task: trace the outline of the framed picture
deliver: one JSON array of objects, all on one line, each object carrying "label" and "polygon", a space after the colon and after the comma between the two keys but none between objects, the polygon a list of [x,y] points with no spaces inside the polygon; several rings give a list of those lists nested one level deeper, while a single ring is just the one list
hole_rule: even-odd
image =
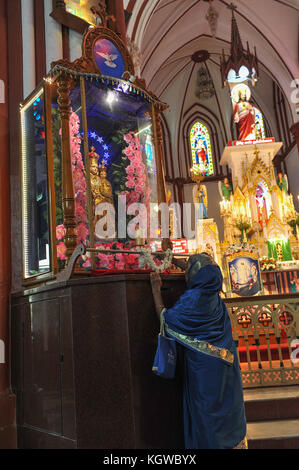
[{"label": "framed picture", "polygon": [[231,293],[241,297],[253,296],[263,294],[263,287],[259,262],[258,256],[253,253],[239,252],[227,258],[227,267]]},{"label": "framed picture", "polygon": [[68,12],[84,20],[90,24],[92,24],[96,26],[96,21],[95,17],[91,11],[91,7],[96,7],[98,3],[98,0],[65,0],[66,10]]},{"label": "framed picture", "polygon": [[135,73],[132,59],[126,47],[116,33],[106,28],[100,26],[88,30],[83,38],[83,58],[85,62],[93,63],[95,72],[110,77],[119,79],[123,78],[128,79],[127,75],[134,75]]},{"label": "framed picture", "polygon": [[53,10],[51,14],[52,17],[61,24],[76,31],[82,35],[90,25],[97,26],[97,22],[96,18],[91,11],[91,7],[97,7],[99,0],[64,0],[64,2],[56,0],[53,0]]},{"label": "framed picture", "polygon": [[123,57],[119,49],[115,43],[111,40],[107,38],[99,39],[94,43],[94,59],[98,68],[103,75],[109,76],[117,78],[122,78],[124,72],[126,71],[125,64]]}]

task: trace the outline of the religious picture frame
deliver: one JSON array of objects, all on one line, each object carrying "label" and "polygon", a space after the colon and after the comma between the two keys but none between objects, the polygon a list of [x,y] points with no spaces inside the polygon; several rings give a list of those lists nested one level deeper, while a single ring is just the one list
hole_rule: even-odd
[{"label": "religious picture frame", "polygon": [[226,258],[230,292],[233,296],[246,297],[254,296],[263,294],[263,285],[259,260],[257,253],[238,252],[230,255]]},{"label": "religious picture frame", "polygon": [[93,63],[94,69],[96,72],[109,77],[120,79],[128,79],[135,74],[133,62],[129,53],[123,42],[116,33],[104,27],[101,26],[90,29],[84,38],[83,45],[83,56],[89,61]]},{"label": "religious picture frame", "polygon": [[53,0],[53,9],[50,15],[59,23],[81,34],[85,32],[89,26],[97,26],[97,22],[95,17],[89,8],[98,6],[99,0],[85,0],[84,2],[81,0]]}]

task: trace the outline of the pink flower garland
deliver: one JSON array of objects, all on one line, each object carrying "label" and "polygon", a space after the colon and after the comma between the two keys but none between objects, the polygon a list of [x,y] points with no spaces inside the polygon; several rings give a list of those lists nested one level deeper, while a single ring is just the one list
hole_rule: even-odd
[{"label": "pink flower garland", "polygon": [[[80,127],[80,123],[78,115],[72,112],[70,119],[71,145],[72,155],[72,163],[74,187],[76,202],[76,212],[77,229],[76,229],[78,244],[85,242],[89,235],[89,231],[87,221],[86,198],[86,181],[84,175],[84,167],[80,148],[82,139],[79,134]],[[147,171],[146,166],[143,162],[140,144],[138,137],[132,133],[124,135],[124,139],[128,145],[124,152],[129,159],[130,163],[126,168],[127,179],[126,186],[128,190],[122,194],[127,196],[127,206],[134,203],[142,202],[146,204],[148,211],[148,215],[150,212],[151,190],[147,182]],[[139,260],[139,256],[132,254],[108,254],[100,253],[96,255],[96,267],[100,268],[126,270],[131,269],[133,270],[138,268]],[[63,241],[66,231],[64,225],[58,225],[56,229],[57,240],[61,241],[57,245],[57,256],[62,260],[66,260],[66,247]],[[109,243],[96,243],[94,247],[99,247],[103,249],[124,249],[124,245],[119,242],[113,242]],[[91,268],[90,255],[82,266],[86,268]]]},{"label": "pink flower garland", "polygon": [[[75,212],[77,224],[77,228],[76,231],[78,244],[85,242],[89,234],[87,222],[86,197],[86,182],[84,174],[84,166],[80,149],[82,139],[79,134],[80,128],[80,121],[78,116],[76,113],[72,112],[70,119],[71,149],[73,177],[75,197]],[[63,241],[61,241],[57,246],[57,256],[62,260],[66,260],[65,253],[66,247]],[[64,238],[66,231],[63,225],[56,226],[56,234],[57,240],[61,240]]]},{"label": "pink flower garland", "polygon": [[127,179],[126,186],[129,190],[121,194],[127,196],[127,205],[128,206],[134,203],[142,202],[146,204],[148,214],[150,213],[151,191],[147,179],[147,169],[142,159],[142,153],[139,139],[134,133],[124,134],[124,140],[128,145],[124,152],[130,162],[130,164],[126,168]]}]

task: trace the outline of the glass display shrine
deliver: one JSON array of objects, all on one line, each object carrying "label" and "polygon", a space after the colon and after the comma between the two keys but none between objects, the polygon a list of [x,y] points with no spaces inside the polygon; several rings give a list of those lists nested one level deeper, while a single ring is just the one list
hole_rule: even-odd
[{"label": "glass display shrine", "polygon": [[[126,48],[116,34],[104,27],[90,28],[83,38],[83,56],[73,63],[63,60],[53,63],[49,74],[40,85],[20,107],[22,138],[22,170],[23,272],[24,283],[37,283],[54,277],[59,271],[63,270],[77,245],[83,244],[92,248],[101,246],[106,237],[97,210],[98,203],[109,203],[115,210],[115,227],[118,228],[118,212],[119,196],[126,196],[126,204],[143,202],[149,215],[151,203],[167,202],[162,158],[160,113],[168,107],[146,90],[143,81],[134,77],[134,67]],[[80,271],[100,268],[124,268],[124,262],[110,261],[103,255],[90,255],[80,259]],[[119,241],[117,230],[114,235],[107,232],[112,248],[117,241],[117,248],[134,247],[134,242],[126,232]],[[128,268],[137,267],[136,260],[132,261]]]}]

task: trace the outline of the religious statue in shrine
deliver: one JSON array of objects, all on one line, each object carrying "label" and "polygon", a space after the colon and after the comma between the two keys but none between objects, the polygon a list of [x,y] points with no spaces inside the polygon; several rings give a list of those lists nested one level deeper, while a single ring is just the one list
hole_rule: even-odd
[{"label": "religious statue in shrine", "polygon": [[283,261],[284,259],[283,255],[283,251],[282,246],[280,242],[276,243],[276,245],[277,258],[279,261]]},{"label": "religious statue in shrine", "polygon": [[234,87],[232,93],[232,98],[234,106],[233,114],[234,120],[238,125],[239,134],[238,136],[238,140],[256,140],[256,133],[255,112],[253,107],[249,102],[251,95],[250,89],[246,84],[242,84]]},{"label": "religious statue in shrine", "polygon": [[225,177],[223,181],[223,182],[220,183],[220,193],[225,200],[230,200],[232,192],[232,186],[231,186],[227,177]]},{"label": "religious statue in shrine", "polygon": [[95,152],[95,148],[91,146],[91,151],[89,155],[90,159],[90,172],[91,190],[93,197],[95,205],[96,206],[101,203],[109,203],[113,204],[113,195],[111,183],[107,179],[107,171],[103,160],[102,165],[100,168],[100,175],[98,164],[99,155]]},{"label": "religious statue in shrine", "polygon": [[99,185],[100,196],[101,200],[99,201],[102,203],[109,203],[113,205],[113,192],[111,183],[108,181],[107,176],[107,168],[106,168],[104,160],[103,159],[100,169],[100,187]]},{"label": "religious statue in shrine", "polygon": [[258,185],[256,189],[256,202],[257,204],[258,220],[262,228],[264,224],[268,222],[268,216],[266,200],[265,196],[264,191],[261,185]]},{"label": "religious statue in shrine", "polygon": [[207,218],[208,203],[207,192],[207,187],[199,182],[195,187],[194,185],[193,194],[193,198],[194,204],[200,204],[202,208],[202,216],[203,218]]},{"label": "religious statue in shrine", "polygon": [[[107,180],[107,170],[103,159],[99,172],[98,161],[99,155],[95,152],[95,148],[91,146],[91,151],[89,155],[90,159],[90,174],[91,190],[95,207],[94,211],[95,217],[95,224],[94,231],[98,238],[112,237],[113,239],[112,232],[114,235],[115,229],[115,221],[113,197],[113,192],[111,183]],[[108,210],[107,206],[102,207],[102,204],[109,204],[112,210]],[[103,218],[105,218],[105,223],[102,223]]]},{"label": "religious statue in shrine", "polygon": [[282,174],[280,171],[277,176],[277,184],[281,191],[284,191],[287,195],[288,193],[288,185],[287,176]]}]

